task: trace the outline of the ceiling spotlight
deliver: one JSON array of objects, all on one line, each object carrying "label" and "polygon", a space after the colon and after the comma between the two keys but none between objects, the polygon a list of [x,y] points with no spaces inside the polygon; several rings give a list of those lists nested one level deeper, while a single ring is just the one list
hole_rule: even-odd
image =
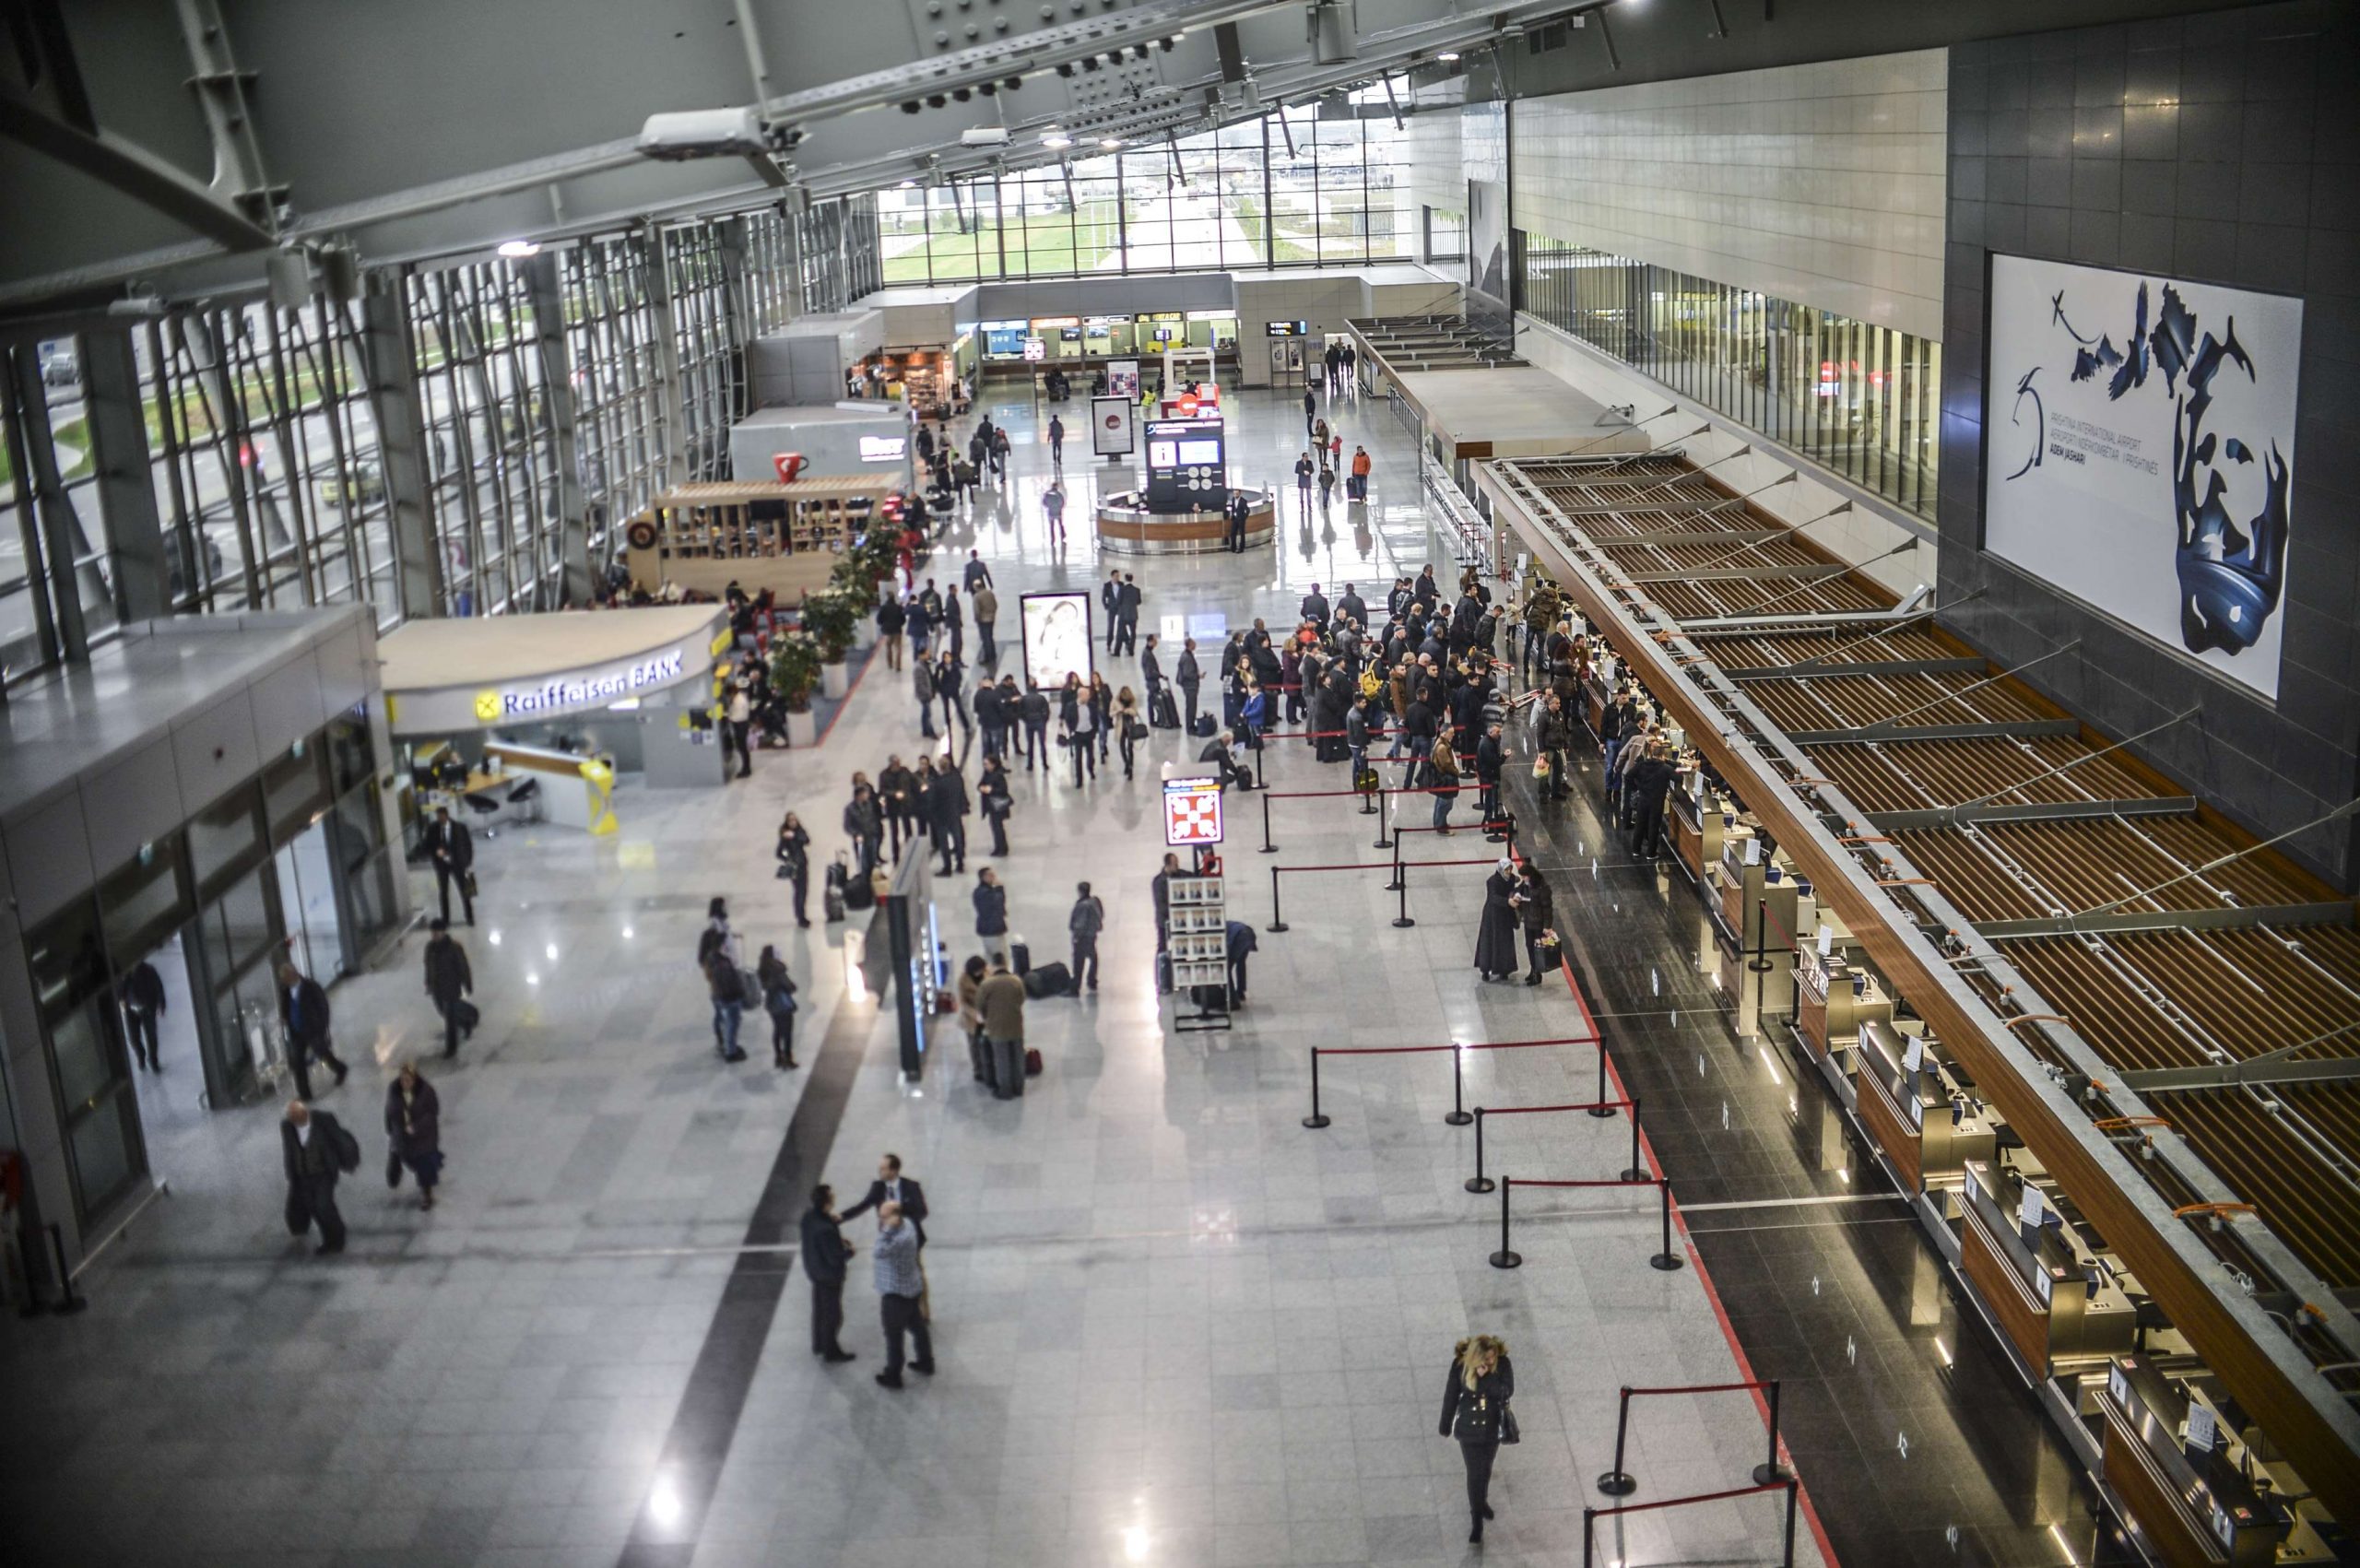
[{"label": "ceiling spotlight", "polygon": [[1056,72],[1062,78],[1071,78],[1075,73],[1074,64],[1070,62],[1059,62],[1056,66]]},{"label": "ceiling spotlight", "polygon": [[1174,50],[1177,41],[1176,38],[1167,37],[1158,41],[1160,49],[1166,53]]},{"label": "ceiling spotlight", "polygon": [[973,90],[965,86],[954,89],[951,96],[958,101],[962,102],[971,101],[974,96]]},{"label": "ceiling spotlight", "polygon": [[978,85],[975,90],[983,96],[988,98],[996,96],[998,90],[998,83],[991,81],[986,81]]},{"label": "ceiling spotlight", "polygon": [[539,253],[540,247],[538,243],[525,240],[511,240],[501,243],[497,248],[497,253],[503,257],[519,259],[532,256]]},{"label": "ceiling spotlight", "polygon": [[1081,69],[1087,73],[1096,73],[1101,67],[1101,62],[1098,56],[1091,55],[1083,58],[1080,62]]},{"label": "ceiling spotlight", "polygon": [[1442,51],[1437,53],[1436,57],[1439,61],[1446,63],[1457,61],[1460,57],[1457,51]]},{"label": "ceiling spotlight", "polygon": [[1012,76],[1004,80],[1002,84],[1006,90],[1014,91],[1020,89],[1022,84],[1021,77]]},{"label": "ceiling spotlight", "polygon": [[1099,144],[1102,148],[1112,149],[1119,147],[1121,144],[1119,138],[1109,136],[1101,138]]},{"label": "ceiling spotlight", "polygon": [[898,188],[904,189],[914,188],[917,183],[914,178],[906,178],[898,183]]},{"label": "ceiling spotlight", "polygon": [[946,95],[939,93],[928,95],[925,101],[928,107],[938,109],[945,107],[948,101]]},{"label": "ceiling spotlight", "polygon": [[914,115],[920,112],[921,104],[915,100],[903,101],[900,106],[903,112]]},{"label": "ceiling spotlight", "polygon": [[1051,148],[1061,148],[1069,147],[1072,144],[1072,138],[1061,133],[1052,133],[1043,136],[1043,145]]}]

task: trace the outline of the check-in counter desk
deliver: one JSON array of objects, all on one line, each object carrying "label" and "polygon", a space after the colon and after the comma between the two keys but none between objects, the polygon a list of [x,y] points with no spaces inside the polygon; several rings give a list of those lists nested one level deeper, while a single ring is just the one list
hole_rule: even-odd
[{"label": "check-in counter desk", "polygon": [[2230,1421],[2219,1421],[2213,1443],[2200,1452],[2185,1442],[2192,1401],[2184,1385],[2167,1376],[2144,1355],[2120,1355],[2109,1363],[2105,1389],[2095,1401],[2103,1420],[2103,1472],[2106,1482],[2135,1523],[2152,1556],[2170,1568],[2263,1568],[2273,1562],[2293,1524],[2287,1508],[2247,1479]]},{"label": "check-in counter desk", "polygon": [[1669,835],[1677,867],[1700,891],[1706,886],[1706,868],[1719,861],[1725,828],[1734,820],[1738,809],[1735,802],[1706,787],[1700,796],[1695,789],[1693,767],[1682,772],[1669,798]]},{"label": "check-in counter desk", "polygon": [[[1144,491],[1126,491],[1103,497],[1094,513],[1099,546],[1107,552],[1136,555],[1214,553],[1223,549],[1228,520],[1221,511],[1153,512],[1147,506]],[[1275,491],[1246,490],[1249,503],[1245,543],[1250,548],[1270,544],[1276,537]]]},{"label": "check-in counter desk", "polygon": [[1860,1121],[1911,1192],[1961,1185],[1967,1160],[1988,1164],[1995,1151],[1996,1130],[1979,1105],[1951,1079],[1946,1068],[1918,1041],[1919,1066],[1908,1066],[1911,1040],[1887,1022],[1870,1021],[1859,1028],[1855,1060]]},{"label": "check-in counter desk", "polygon": [[1964,1166],[1961,1269],[2004,1336],[2038,1376],[2047,1377],[2060,1365],[2083,1364],[2128,1351],[2132,1348],[2135,1311],[2129,1298],[2101,1269],[2080,1239],[2046,1203],[2046,1221],[2030,1233],[2019,1221],[2021,1185],[2017,1175],[1990,1161],[1969,1158]]},{"label": "check-in counter desk", "polygon": [[1794,931],[1816,927],[1816,902],[1797,878],[1792,862],[1775,850],[1765,864],[1755,830],[1742,819],[1723,827],[1720,856],[1710,866],[1712,883],[1707,898],[1706,948],[1700,952],[1700,970],[1716,974],[1724,992],[1738,1005],[1738,1034],[1746,1039],[1758,1034],[1762,1016],[1786,1017],[1792,1005]]},{"label": "check-in counter desk", "polygon": [[1582,717],[1595,736],[1602,727],[1605,713],[1611,701],[1611,691],[1609,687],[1594,669],[1582,682]]},{"label": "check-in counter desk", "polygon": [[1816,1057],[1835,1057],[1840,1067],[1845,1065],[1864,1024],[1891,1022],[1894,1004],[1872,973],[1849,964],[1840,951],[1824,958],[1807,940],[1795,970],[1797,1031]]}]

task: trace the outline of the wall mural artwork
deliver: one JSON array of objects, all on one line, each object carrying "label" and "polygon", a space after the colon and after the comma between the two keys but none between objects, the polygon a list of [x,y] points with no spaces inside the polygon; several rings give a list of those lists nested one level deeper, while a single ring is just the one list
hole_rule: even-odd
[{"label": "wall mural artwork", "polygon": [[2301,301],[2135,274],[2005,256],[1993,257],[1987,396],[1986,548],[2142,631],[2273,699],[2277,691],[2301,336]]}]

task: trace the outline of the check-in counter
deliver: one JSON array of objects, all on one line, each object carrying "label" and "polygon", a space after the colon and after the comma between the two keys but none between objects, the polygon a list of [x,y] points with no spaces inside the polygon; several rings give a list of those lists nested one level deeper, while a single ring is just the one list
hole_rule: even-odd
[{"label": "check-in counter", "polygon": [[1961,1269],[2006,1338],[2038,1375],[2050,1376],[2061,1365],[2083,1364],[2131,1350],[2135,1318],[2133,1305],[2046,1197],[2036,1227],[2023,1223],[2022,1179],[1991,1161],[1970,1159],[1963,1164]]},{"label": "check-in counter", "polygon": [[1764,839],[1742,819],[1723,829],[1721,857],[1711,866],[1713,883],[1707,901],[1710,951],[1700,954],[1700,968],[1705,968],[1737,1006],[1737,1029],[1741,1039],[1757,1035],[1763,1016],[1786,1016],[1792,1005],[1794,931],[1816,925],[1816,903],[1797,879],[1793,864],[1780,851],[1763,856]]},{"label": "check-in counter", "polygon": [[1888,1022],[1870,1021],[1859,1029],[1855,1060],[1859,1114],[1863,1125],[1911,1191],[1954,1187],[1963,1182],[1966,1161],[1989,1161],[1995,1150],[1995,1128],[1981,1106],[1963,1091],[1925,1043],[1901,1033]]},{"label": "check-in counter", "polygon": [[1675,864],[1700,891],[1706,886],[1708,867],[1719,860],[1725,830],[1735,819],[1738,810],[1734,800],[1727,800],[1710,787],[1697,788],[1697,769],[1693,764],[1682,771],[1669,799],[1669,826]]},{"label": "check-in counter", "polygon": [[2144,1355],[2116,1356],[2096,1403],[2103,1421],[2103,1470],[2106,1480],[2139,1529],[2151,1555],[2169,1568],[2263,1568],[2274,1560],[2293,1524],[2288,1507],[2247,1479],[2246,1456],[2227,1422]]},{"label": "check-in counter", "polygon": [[1834,1056],[1844,1065],[1864,1024],[1891,1022],[1894,1002],[1872,973],[1847,962],[1840,951],[1823,957],[1808,941],[1796,967],[1796,1022],[1798,1032],[1817,1057]]}]

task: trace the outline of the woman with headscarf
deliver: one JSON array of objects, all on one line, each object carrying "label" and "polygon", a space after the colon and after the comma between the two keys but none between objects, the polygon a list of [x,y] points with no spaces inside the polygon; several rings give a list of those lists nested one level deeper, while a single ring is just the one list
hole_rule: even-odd
[{"label": "woman with headscarf", "polygon": [[1495,1516],[1487,1500],[1490,1479],[1500,1444],[1516,1441],[1515,1422],[1508,1410],[1515,1385],[1512,1366],[1502,1339],[1480,1334],[1457,1342],[1448,1372],[1441,1417],[1441,1436],[1457,1439],[1462,1454],[1471,1520],[1470,1543],[1481,1543],[1485,1521]]},{"label": "woman with headscarf", "polygon": [[1514,860],[1503,855],[1487,879],[1473,965],[1485,982],[1513,975],[1520,966],[1517,947],[1518,920],[1512,899],[1516,888]]},{"label": "woman with headscarf", "polygon": [[421,1192],[419,1208],[431,1211],[435,1206],[434,1191],[443,1161],[439,1148],[439,1098],[431,1084],[421,1076],[415,1061],[406,1061],[387,1093],[384,1118],[395,1163],[389,1164],[389,1173],[397,1184],[400,1167],[410,1170]]}]

